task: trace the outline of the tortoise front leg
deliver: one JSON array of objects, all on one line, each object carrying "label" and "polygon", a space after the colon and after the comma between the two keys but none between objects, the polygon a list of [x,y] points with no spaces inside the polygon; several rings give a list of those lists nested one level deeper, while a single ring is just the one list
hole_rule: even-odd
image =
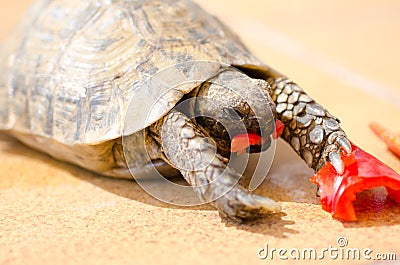
[{"label": "tortoise front leg", "polygon": [[282,76],[277,77],[272,77],[267,80],[272,89],[271,96],[276,105],[277,116],[285,125],[285,129],[282,136],[304,160],[310,167],[317,171],[329,160],[336,169],[338,173],[343,173],[344,167],[340,157],[340,153],[342,148],[348,152],[351,152],[351,145],[345,133],[340,126],[340,121],[332,115],[323,107],[307,95],[297,84]]},{"label": "tortoise front leg", "polygon": [[208,138],[183,114],[174,110],[169,113],[164,119],[153,125],[150,129],[155,135],[158,141],[162,143],[162,149],[165,155],[166,162],[179,170],[187,182],[193,187],[199,198],[205,201],[210,201],[210,198],[218,198],[212,202],[222,215],[234,219],[253,219],[259,217],[260,213],[265,212],[280,212],[280,207],[276,202],[270,199],[253,194],[238,183],[238,180],[242,177],[233,170],[226,166],[227,159],[216,152],[216,147],[212,144],[212,140]]}]

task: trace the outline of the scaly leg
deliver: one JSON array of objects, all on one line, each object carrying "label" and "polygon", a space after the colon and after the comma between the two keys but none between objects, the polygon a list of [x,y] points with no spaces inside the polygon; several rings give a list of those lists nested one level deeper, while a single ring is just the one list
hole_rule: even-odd
[{"label": "scaly leg", "polygon": [[167,162],[179,170],[187,182],[193,187],[195,191],[202,200],[208,201],[212,198],[219,198],[212,202],[222,215],[238,220],[243,219],[253,219],[259,217],[260,213],[265,212],[280,212],[280,207],[276,202],[270,199],[253,194],[249,191],[240,185],[238,181],[241,176],[227,166],[227,159],[216,152],[216,148],[206,136],[182,113],[175,111],[171,111],[165,118],[158,122],[150,128],[154,138],[160,143],[162,143],[162,149],[165,155]]},{"label": "scaly leg", "polygon": [[344,167],[340,157],[340,153],[343,148],[347,152],[351,152],[351,145],[345,133],[340,126],[340,121],[329,113],[326,109],[309,97],[297,84],[282,76],[267,78],[267,80],[272,89],[271,96],[276,105],[277,116],[285,125],[285,129],[282,136],[304,160],[310,167],[317,171],[329,160],[336,169],[338,173],[343,173]]}]

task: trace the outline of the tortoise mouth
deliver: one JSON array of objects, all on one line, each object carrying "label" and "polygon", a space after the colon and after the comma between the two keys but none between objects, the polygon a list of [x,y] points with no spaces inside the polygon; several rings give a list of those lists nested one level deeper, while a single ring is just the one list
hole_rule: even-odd
[{"label": "tortoise mouth", "polygon": [[261,143],[260,144],[250,145],[247,149],[249,150],[245,150],[249,153],[259,153],[265,151],[269,149],[271,145],[271,135],[270,135],[263,138]]},{"label": "tortoise mouth", "polygon": [[[283,132],[284,128],[284,124],[280,120],[276,119],[275,122],[275,126],[271,127],[274,129],[268,131],[268,133],[261,134],[260,128],[252,129],[248,129],[246,134],[241,134],[234,136],[231,142],[231,152],[235,152],[239,154],[244,153],[257,153],[265,151],[271,147],[272,141],[273,139],[277,139]],[[261,136],[264,135],[264,138]]]},{"label": "tortoise mouth", "polygon": [[[266,128],[260,128],[258,121],[252,119],[236,121],[239,123],[244,123],[245,129],[234,122],[228,123],[230,125],[228,129],[222,125],[222,123],[210,117],[196,117],[196,121],[215,142],[219,153],[225,157],[229,157],[232,152],[237,152],[239,149],[241,154],[243,150],[248,153],[258,153],[267,150],[271,145],[271,135],[273,134],[274,130],[273,126],[266,126]],[[232,150],[234,140],[239,138],[243,138],[239,140],[239,147]],[[246,144],[246,140],[244,139],[246,135],[250,136],[250,144]]]},{"label": "tortoise mouth", "polygon": [[232,139],[230,149],[232,153],[242,154],[245,153],[259,153],[265,151],[271,146],[272,139],[272,134],[263,137],[262,139],[261,133],[254,133],[254,131],[250,130],[245,134],[241,134],[235,135]]}]

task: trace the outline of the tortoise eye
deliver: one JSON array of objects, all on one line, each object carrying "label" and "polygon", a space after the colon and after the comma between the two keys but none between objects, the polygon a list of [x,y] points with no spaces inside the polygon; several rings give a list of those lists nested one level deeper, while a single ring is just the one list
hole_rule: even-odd
[{"label": "tortoise eye", "polygon": [[229,118],[237,120],[240,120],[242,115],[240,111],[238,109],[234,108],[224,108],[223,111],[226,117]]}]

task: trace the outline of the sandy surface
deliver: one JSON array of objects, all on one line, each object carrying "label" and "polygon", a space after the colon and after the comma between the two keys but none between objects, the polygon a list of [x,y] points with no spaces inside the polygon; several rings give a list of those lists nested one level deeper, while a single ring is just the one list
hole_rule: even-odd
[{"label": "sandy surface", "polygon": [[[378,253],[400,253],[400,244],[397,236],[400,232],[400,206],[386,199],[382,189],[361,194],[355,204],[360,221],[352,223],[338,221],[322,210],[315,193],[316,187],[307,181],[312,173],[283,142],[279,143],[276,158],[269,177],[257,192],[277,200],[283,208],[282,213],[247,224],[240,225],[221,219],[216,211],[209,205],[188,208],[176,207],[162,203],[145,193],[132,181],[109,179],[54,160],[47,156],[32,150],[1,134],[0,142],[0,264],[236,264],[271,264],[270,256],[263,260],[258,258],[257,252],[261,247],[294,249],[315,248],[320,251],[324,248],[337,247],[337,239],[344,236],[348,243],[347,247],[373,250],[371,257]],[[275,1],[221,1],[197,1],[230,25],[257,56],[298,82],[316,99],[342,120],[343,126],[351,139],[400,172],[400,161],[387,151],[368,128],[368,123],[376,120],[400,132],[400,93],[398,69],[400,69],[400,36],[399,1],[364,1],[361,7],[357,1]],[[1,0],[0,39],[4,38],[30,1],[22,0],[9,1]],[[334,261],[327,255],[320,263],[337,264],[344,260]],[[288,260],[285,264],[308,264],[308,261]],[[348,263],[355,264],[372,263],[362,258]],[[275,252],[274,261],[280,261]]]}]

